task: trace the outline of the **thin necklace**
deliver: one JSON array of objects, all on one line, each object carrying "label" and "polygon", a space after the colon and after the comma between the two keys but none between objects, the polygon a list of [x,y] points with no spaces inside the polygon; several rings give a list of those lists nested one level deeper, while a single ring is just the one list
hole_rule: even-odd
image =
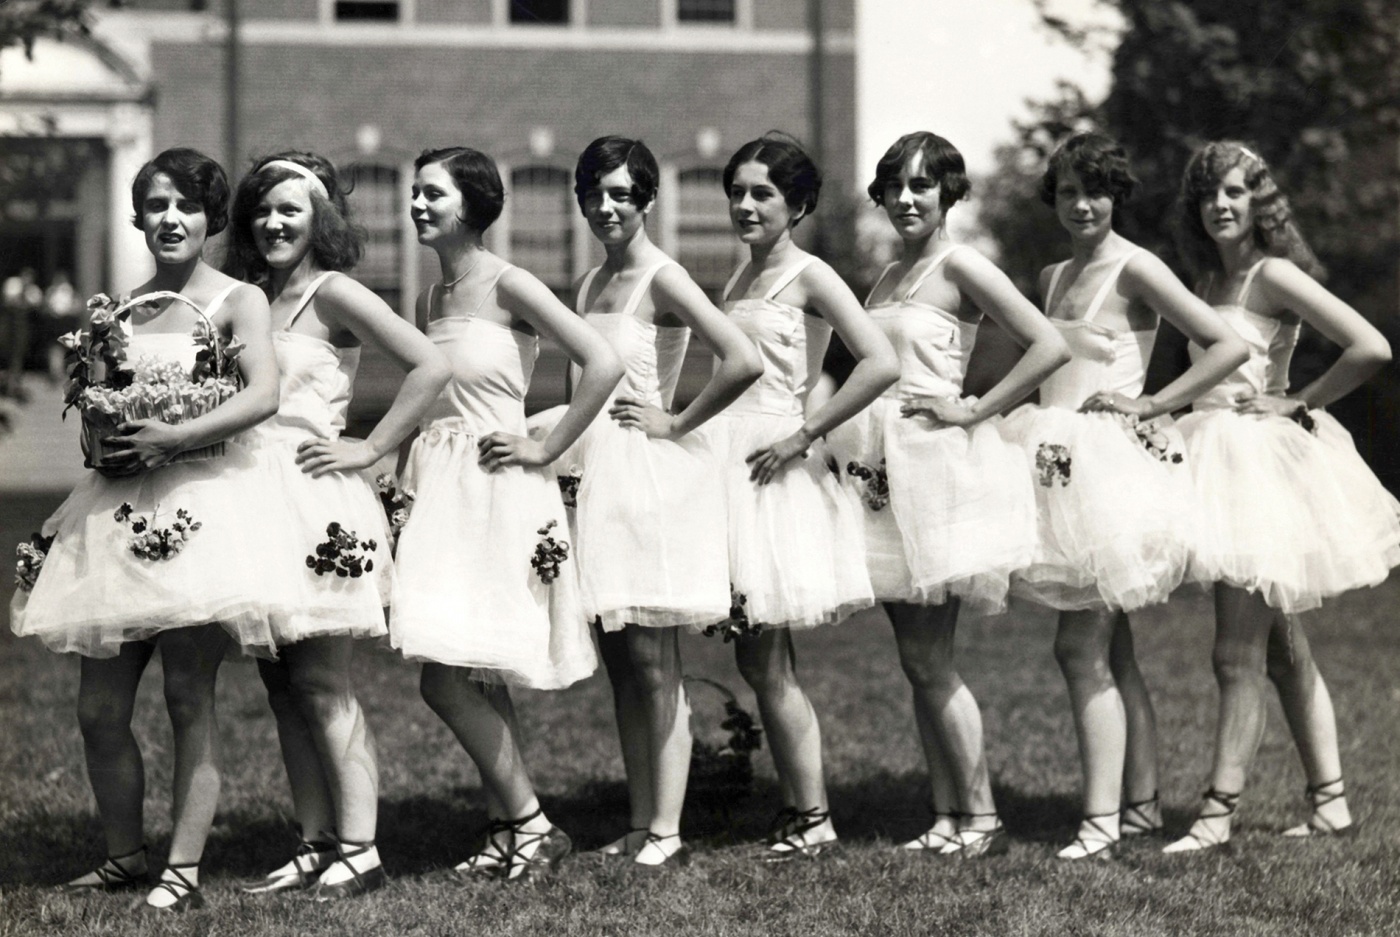
[{"label": "thin necklace", "polygon": [[484,248],[476,248],[477,255],[472,262],[464,272],[450,281],[444,281],[442,285],[442,289],[445,293],[450,291],[467,276],[472,272],[481,259],[481,254],[485,253]]}]

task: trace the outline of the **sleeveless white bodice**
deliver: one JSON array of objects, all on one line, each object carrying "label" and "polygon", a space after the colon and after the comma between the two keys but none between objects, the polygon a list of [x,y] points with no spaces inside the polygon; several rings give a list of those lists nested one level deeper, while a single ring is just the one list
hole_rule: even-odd
[{"label": "sleeveless white bodice", "polygon": [[290,331],[320,286],[334,274],[327,271],[309,284],[285,325],[273,332],[273,344],[280,373],[280,404],[276,414],[259,426],[260,431],[269,436],[302,439],[308,435],[335,438],[343,431],[361,351],[359,347],[339,348],[318,337]]},{"label": "sleeveless white bodice", "polygon": [[[661,327],[637,317],[636,310],[656,274],[673,261],[666,260],[644,271],[621,310],[607,313],[589,312],[586,307],[589,290],[600,268],[591,269],[580,286],[575,310],[605,338],[624,365],[624,376],[610,395],[636,398],[664,409],[670,405],[679,377],[689,339],[689,329],[681,327]],[[571,364],[571,374],[575,386],[581,376],[581,369]]]},{"label": "sleeveless white bodice", "polygon": [[[958,249],[955,245],[937,257],[901,299],[872,304],[867,300],[866,310],[893,346],[899,362],[900,374],[897,382],[882,393],[883,397],[903,399],[914,397],[955,398],[961,396],[967,361],[976,341],[977,323],[961,321],[954,313],[913,298],[929,277]],[[871,292],[875,291],[892,266],[887,267]]]},{"label": "sleeveless white bodice", "polygon": [[[1095,317],[1129,260],[1137,253],[1137,248],[1121,257],[1112,268],[1092,300],[1084,316],[1071,320],[1051,318],[1051,322],[1066,341],[1072,356],[1071,360],[1044,380],[1039,390],[1042,406],[1077,409],[1093,394],[1101,392],[1117,393],[1130,397],[1138,397],[1144,389],[1147,367],[1155,343],[1156,329],[1144,330],[1115,329],[1095,321]],[[1067,260],[1054,268],[1046,299],[1046,315],[1051,314],[1058,284],[1063,270],[1069,265]]]},{"label": "sleeveless white bodice", "polygon": [[496,282],[511,267],[503,267],[484,295],[481,304],[469,315],[442,316],[428,321],[427,335],[447,358],[453,375],[422,421],[425,432],[436,423],[440,428],[479,435],[499,430],[518,435],[526,435],[524,401],[539,350],[538,338],[507,326],[478,318],[477,312],[494,291]]},{"label": "sleeveless white bodice", "polygon": [[806,313],[801,309],[777,301],[774,297],[817,258],[808,257],[788,267],[761,298],[730,299],[729,294],[748,264],[741,266],[731,278],[723,293],[725,311],[755,345],[763,362],[763,373],[725,412],[736,414],[760,414],[802,417],[805,400],[821,370],[821,364],[832,334],[832,328],[824,319]]},{"label": "sleeveless white bodice", "polygon": [[[1287,391],[1289,366],[1299,333],[1299,325],[1250,311],[1244,306],[1253,278],[1262,265],[1262,259],[1249,270],[1239,291],[1231,302],[1212,306],[1244,341],[1249,350],[1249,360],[1196,400],[1192,408],[1198,410],[1231,408],[1240,397],[1260,394],[1283,395]],[[1205,352],[1194,343],[1187,347],[1193,363]],[[1208,278],[1202,289],[1202,294],[1208,294],[1211,282]]]}]

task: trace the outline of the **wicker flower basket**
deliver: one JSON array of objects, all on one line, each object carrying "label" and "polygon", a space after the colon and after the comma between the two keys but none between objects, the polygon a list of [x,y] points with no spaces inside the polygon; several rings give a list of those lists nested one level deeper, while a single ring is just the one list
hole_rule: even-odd
[{"label": "wicker flower basket", "polygon": [[[121,423],[148,418],[176,425],[210,412],[236,394],[241,386],[233,363],[239,348],[226,344],[206,313],[184,296],[164,291],[146,294],[119,304],[100,294],[89,301],[89,309],[94,310],[91,330],[60,339],[70,350],[70,389],[66,400],[79,408],[82,424],[82,447],[87,467],[100,467],[112,448],[103,441],[115,435]],[[129,334],[122,325],[134,307],[162,298],[173,298],[189,306],[200,317],[193,336],[199,350],[192,375],[173,362],[143,358],[129,363],[126,352]],[[221,441],[177,454],[171,462],[199,461],[225,455],[227,443]]]}]

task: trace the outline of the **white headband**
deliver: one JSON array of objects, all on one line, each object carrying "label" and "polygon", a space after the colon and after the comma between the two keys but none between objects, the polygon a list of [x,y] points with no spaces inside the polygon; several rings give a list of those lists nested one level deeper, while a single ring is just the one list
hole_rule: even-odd
[{"label": "white headband", "polygon": [[1257,162],[1263,164],[1264,162],[1261,157],[1243,145],[1238,145],[1238,149],[1245,155],[1251,158]]},{"label": "white headband", "polygon": [[321,196],[329,201],[328,191],[324,183],[316,174],[306,167],[293,161],[285,159],[275,159],[269,161],[258,168],[258,172],[274,167],[291,171],[302,177],[309,182],[313,191],[317,191]]}]

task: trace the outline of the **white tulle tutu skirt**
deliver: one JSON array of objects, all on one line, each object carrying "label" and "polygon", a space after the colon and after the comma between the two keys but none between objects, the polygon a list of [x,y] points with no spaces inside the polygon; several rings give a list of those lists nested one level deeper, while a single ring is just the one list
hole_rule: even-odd
[{"label": "white tulle tutu skirt", "polygon": [[414,441],[402,487],[415,492],[415,501],[397,546],[397,579],[390,624],[391,644],[409,658],[471,668],[483,679],[541,689],[560,689],[592,674],[598,662],[578,591],[577,563],[558,486],[545,471],[512,467],[488,473],[478,465],[477,436],[450,419],[432,424]]},{"label": "white tulle tutu skirt", "polygon": [[771,627],[801,628],[836,622],[875,602],[865,564],[860,509],[855,498],[827,467],[824,446],[814,445],[807,458],[794,460],[766,486],[750,481],[746,456],[794,433],[802,425],[801,417],[727,412],[716,416],[699,431],[721,465],[728,499],[729,574],[735,600],[750,623]]},{"label": "white tulle tutu skirt", "polygon": [[[621,630],[628,622],[647,627],[702,627],[727,619],[730,607],[725,491],[717,465],[708,449],[693,434],[677,442],[650,438],[640,431],[624,429],[603,413],[553,467],[571,500],[583,609],[589,620],[599,620],[606,631]],[[559,406],[530,419],[531,436],[546,436],[565,409]]]},{"label": "white tulle tutu skirt", "polygon": [[1036,542],[1036,504],[1032,481],[1020,449],[1003,440],[997,420],[980,423],[971,429],[933,425],[926,418],[902,418],[898,399],[880,398],[869,408],[832,432],[828,439],[846,485],[856,492],[863,506],[866,561],[876,599],[938,605],[955,595],[973,612],[993,613],[1005,610],[1010,574],[1031,564]]},{"label": "white tulle tutu skirt", "polygon": [[[270,499],[280,495],[283,506],[279,521],[288,528],[287,553],[278,560],[273,574],[282,580],[273,587],[294,597],[292,607],[272,620],[273,636],[279,646],[313,637],[338,636],[369,638],[387,635],[386,612],[393,590],[394,573],[387,520],[372,483],[363,473],[335,473],[313,478],[294,463],[299,439],[253,433],[253,451]],[[339,525],[334,533],[327,531],[332,524]],[[317,562],[317,566],[308,565],[308,558]]]},{"label": "white tulle tutu skirt", "polygon": [[[32,591],[17,590],[12,601],[12,629],[20,636],[35,635],[52,650],[99,658],[115,656],[125,642],[149,639],[167,630],[218,622],[246,652],[269,657],[276,654],[272,623],[292,609],[293,597],[277,584],[277,563],[288,548],[284,499],[270,494],[251,452],[231,440],[224,455],[209,460],[176,463],[130,477],[108,478],[91,471],[45,523],[41,534],[54,537]],[[162,531],[170,547],[162,559],[159,543]],[[130,505],[130,515],[120,518],[122,505]]]},{"label": "white tulle tutu skirt", "polygon": [[1166,416],[1137,426],[1128,418],[1108,413],[1080,413],[1066,408],[1022,406],[1005,417],[1001,425],[1007,439],[1019,445],[1032,476],[1037,505],[1038,537],[1033,562],[1013,576],[1011,594],[1060,610],[1108,609],[1129,611],[1164,601],[1184,578],[1196,534],[1193,493],[1180,434]]},{"label": "white tulle tutu skirt", "polygon": [[1254,416],[1221,409],[1193,413],[1181,419],[1200,514],[1201,536],[1191,563],[1190,579],[1204,583],[1221,582],[1260,593],[1270,606],[1290,614],[1318,607],[1324,598],[1385,581],[1390,569],[1400,563],[1400,506],[1361,459],[1348,432],[1321,410],[1310,411],[1314,433],[1288,418]]}]

